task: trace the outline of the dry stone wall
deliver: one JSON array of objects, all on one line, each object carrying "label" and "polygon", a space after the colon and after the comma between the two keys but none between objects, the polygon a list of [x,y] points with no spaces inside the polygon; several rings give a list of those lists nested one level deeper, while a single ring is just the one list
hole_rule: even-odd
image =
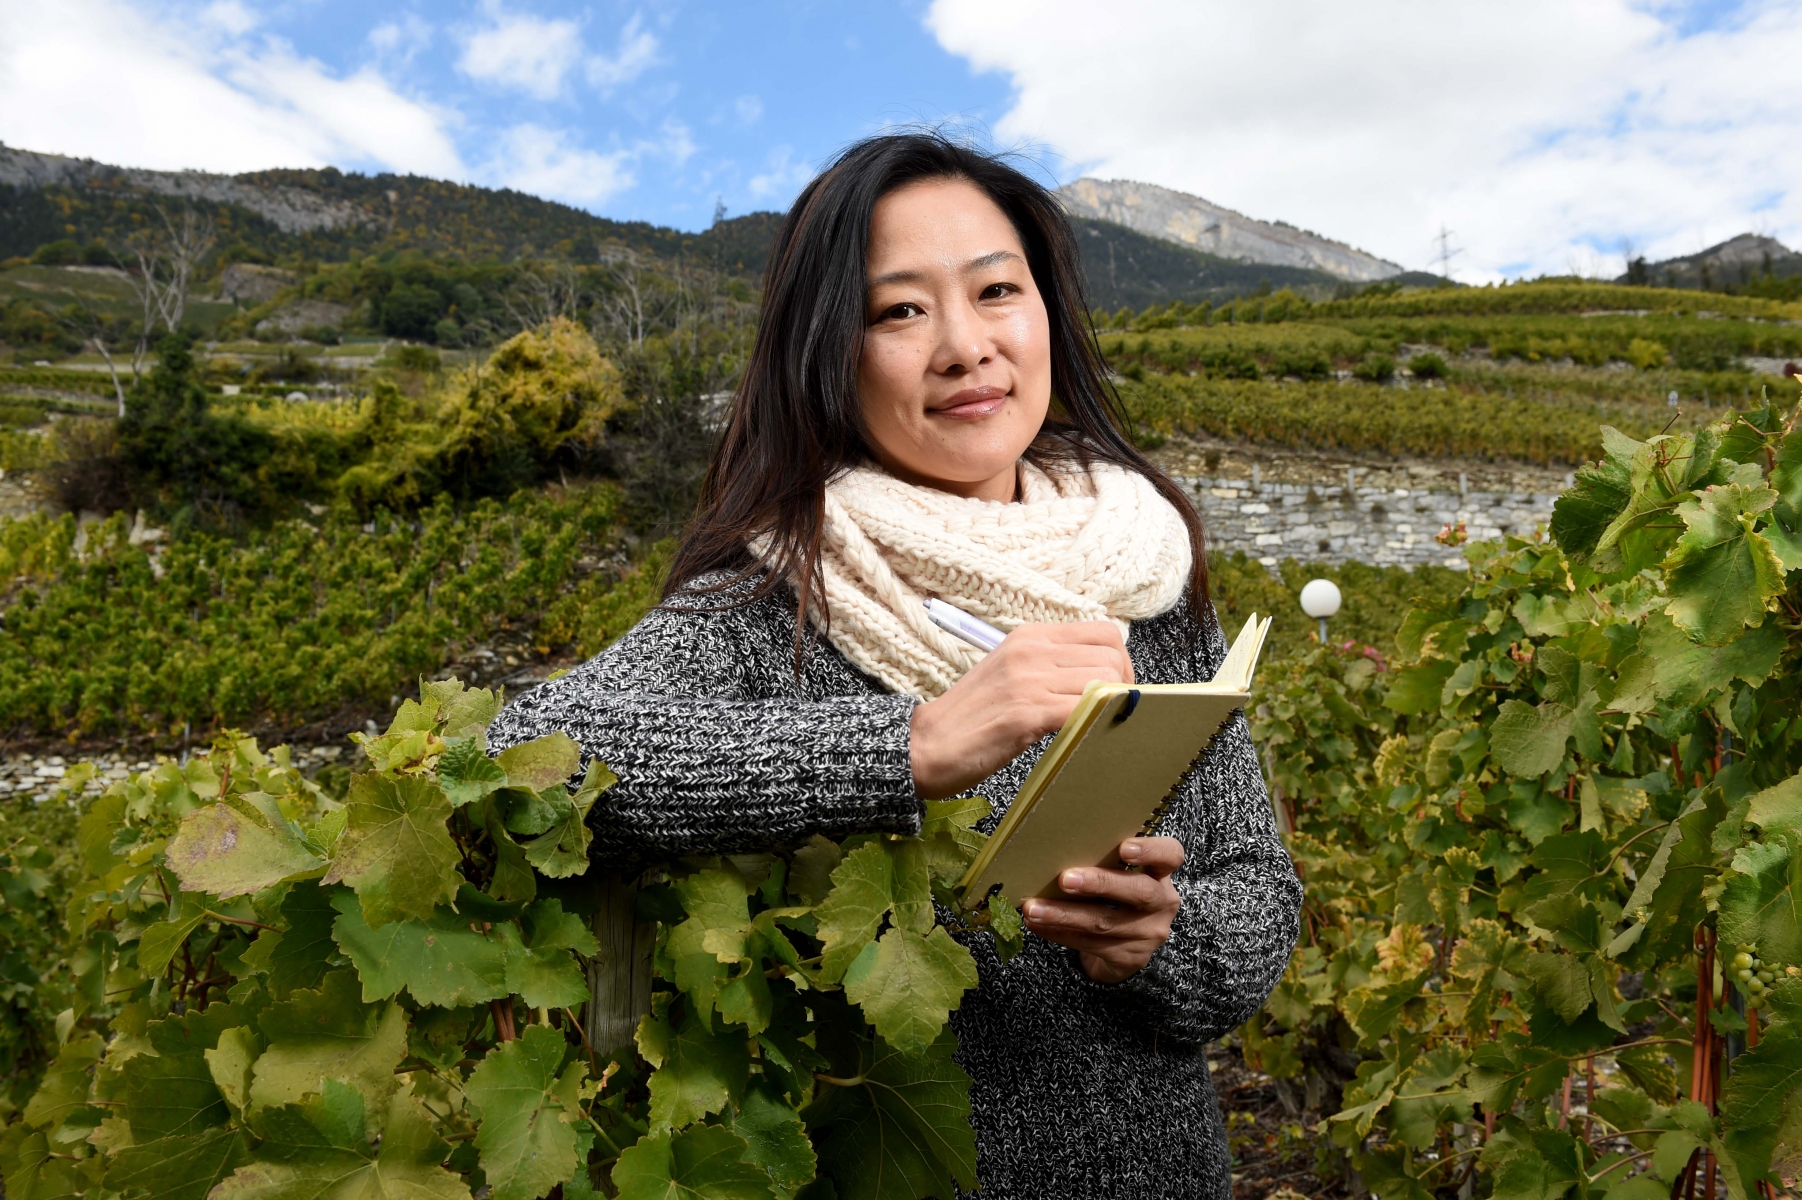
[{"label": "dry stone wall", "polygon": [[1259,479],[1194,476],[1178,478],[1198,503],[1211,548],[1227,553],[1242,551],[1271,568],[1285,558],[1332,563],[1352,561],[1409,567],[1432,564],[1462,569],[1467,565],[1457,550],[1435,539],[1444,528],[1463,523],[1471,540],[1498,539],[1507,534],[1527,535],[1549,521],[1556,494],[1470,490],[1459,491],[1358,485],[1356,471],[1336,483],[1265,482]]}]

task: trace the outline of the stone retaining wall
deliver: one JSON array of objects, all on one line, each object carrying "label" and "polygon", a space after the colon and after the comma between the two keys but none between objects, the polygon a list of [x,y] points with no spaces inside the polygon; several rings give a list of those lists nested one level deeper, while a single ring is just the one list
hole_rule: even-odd
[{"label": "stone retaining wall", "polygon": [[1355,477],[1332,484],[1265,483],[1255,479],[1196,477],[1178,479],[1197,500],[1211,547],[1226,553],[1242,551],[1271,567],[1286,558],[1333,563],[1350,561],[1410,567],[1431,563],[1461,569],[1467,564],[1457,551],[1434,540],[1443,528],[1463,521],[1471,540],[1498,539],[1505,534],[1526,535],[1549,520],[1556,495],[1519,492],[1450,491],[1357,486]]}]

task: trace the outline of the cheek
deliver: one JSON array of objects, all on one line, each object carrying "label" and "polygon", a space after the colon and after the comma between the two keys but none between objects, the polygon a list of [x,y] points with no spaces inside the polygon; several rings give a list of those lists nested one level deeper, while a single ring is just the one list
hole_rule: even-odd
[{"label": "cheek", "polygon": [[872,427],[900,424],[919,408],[919,398],[923,385],[923,358],[919,348],[900,338],[875,338],[867,341],[859,360],[858,377],[860,400],[866,420]]}]

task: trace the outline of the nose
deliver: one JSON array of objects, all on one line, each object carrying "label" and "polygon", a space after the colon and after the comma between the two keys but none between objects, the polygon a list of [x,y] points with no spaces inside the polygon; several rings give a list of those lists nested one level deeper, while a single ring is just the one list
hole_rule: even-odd
[{"label": "nose", "polygon": [[968,299],[961,297],[951,303],[940,306],[940,319],[936,324],[936,339],[932,367],[938,373],[954,377],[966,374],[990,362],[996,354],[996,344],[981,314]]}]

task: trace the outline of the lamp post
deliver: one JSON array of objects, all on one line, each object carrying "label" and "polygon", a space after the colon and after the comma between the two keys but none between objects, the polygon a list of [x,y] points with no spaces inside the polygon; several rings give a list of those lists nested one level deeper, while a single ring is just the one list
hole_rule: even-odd
[{"label": "lamp post", "polygon": [[1305,614],[1319,621],[1319,640],[1323,646],[1327,640],[1327,619],[1335,615],[1340,609],[1342,598],[1339,588],[1330,580],[1318,578],[1308,582],[1300,592],[1300,604]]}]

